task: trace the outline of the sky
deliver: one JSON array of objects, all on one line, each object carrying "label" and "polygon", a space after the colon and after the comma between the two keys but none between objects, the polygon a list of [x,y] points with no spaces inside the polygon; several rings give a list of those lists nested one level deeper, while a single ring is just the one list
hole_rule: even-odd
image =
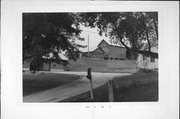
[{"label": "sky", "polygon": [[[86,27],[81,25],[80,27],[82,30],[81,34],[79,35],[86,40],[82,41],[76,41],[76,43],[84,45],[88,45],[88,34],[89,36],[89,51],[92,51],[97,48],[97,45],[104,39],[107,43],[111,44],[110,39],[107,37],[103,35],[104,36],[100,36],[98,32],[98,29],[96,28],[92,28]],[[84,48],[80,48],[80,51],[86,52],[88,51],[88,47]]]}]

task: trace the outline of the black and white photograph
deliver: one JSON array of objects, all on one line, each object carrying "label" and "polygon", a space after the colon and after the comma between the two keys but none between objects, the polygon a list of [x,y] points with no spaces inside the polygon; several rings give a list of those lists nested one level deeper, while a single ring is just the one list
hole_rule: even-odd
[{"label": "black and white photograph", "polygon": [[76,13],[23,13],[23,33],[22,37],[23,43],[23,101],[26,102],[131,102],[158,101],[158,12],[80,12]]},{"label": "black and white photograph", "polygon": [[168,1],[56,1],[58,0],[50,1],[46,0],[42,1],[29,1],[31,0],[22,1],[18,0],[12,1],[1,1],[1,49],[1,74],[1,91],[1,118],[4,119],[89,119],[109,119],[113,118],[122,119],[178,119],[179,113],[179,51],[179,5],[177,1],[172,2]]}]

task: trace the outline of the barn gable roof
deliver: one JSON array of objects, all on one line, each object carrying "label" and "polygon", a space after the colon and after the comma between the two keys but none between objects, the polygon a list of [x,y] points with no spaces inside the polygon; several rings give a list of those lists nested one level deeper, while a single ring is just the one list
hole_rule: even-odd
[{"label": "barn gable roof", "polygon": [[100,49],[100,52],[101,50],[104,54],[105,53],[103,49],[100,47],[97,48],[93,51],[91,52],[94,52],[99,49]]},{"label": "barn gable roof", "polygon": [[[92,51],[88,51],[90,52],[89,53],[94,53],[96,50],[101,49],[99,50],[103,52],[101,53],[105,53],[103,49],[100,47],[98,47]],[[82,53],[88,53],[87,51]]]},{"label": "barn gable roof", "polygon": [[125,48],[125,47],[115,45],[111,45],[108,43],[103,39],[98,45],[97,47],[100,47],[101,44],[104,43],[111,47],[112,47]]},{"label": "barn gable roof", "polygon": [[103,43],[108,44],[106,45],[110,45],[103,39],[98,45],[97,47],[98,47]]},{"label": "barn gable roof", "polygon": [[[107,46],[113,48],[113,49],[120,48],[127,49],[124,47],[115,45],[111,45],[108,43],[103,39],[97,46],[97,48],[91,51],[89,51],[89,53],[93,53],[95,50],[99,49],[105,53],[105,51],[99,46],[103,43],[107,44]],[[84,53],[88,53],[87,50],[86,52],[82,52]]]},{"label": "barn gable roof", "polygon": [[125,48],[125,47],[112,45],[108,45],[111,47],[121,48]]}]

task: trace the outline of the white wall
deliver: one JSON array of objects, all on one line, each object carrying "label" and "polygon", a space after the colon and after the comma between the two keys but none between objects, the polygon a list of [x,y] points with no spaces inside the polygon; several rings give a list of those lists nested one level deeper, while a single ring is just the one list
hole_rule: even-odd
[{"label": "white wall", "polygon": [[[155,58],[155,62],[151,62],[151,61],[150,57],[147,57],[146,60],[143,60],[143,55],[141,54],[140,53],[137,59],[138,64],[138,68],[154,69],[158,69],[158,60],[159,59]],[[154,52],[156,52],[157,54],[158,50],[158,46],[153,46],[155,47],[151,47],[151,51]]]}]

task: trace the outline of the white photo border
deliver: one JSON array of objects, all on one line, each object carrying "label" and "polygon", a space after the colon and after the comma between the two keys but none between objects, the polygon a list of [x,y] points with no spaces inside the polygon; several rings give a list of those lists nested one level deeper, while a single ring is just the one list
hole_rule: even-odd
[{"label": "white photo border", "polygon": [[[2,28],[2,49],[1,47],[2,55],[2,117],[9,119],[14,118],[22,119],[27,118],[32,119],[39,118],[50,119],[69,118],[67,119],[76,118],[116,118],[127,119],[131,118],[144,119],[173,118],[178,115],[178,110],[176,106],[178,103],[178,89],[179,85],[178,75],[179,67],[178,39],[178,25],[177,8],[177,2],[131,2],[105,1],[107,2],[99,1],[85,1],[87,2],[77,1],[79,2],[71,1],[66,2],[60,1],[40,1],[36,2],[28,1],[23,2],[21,1],[2,1],[2,20],[1,24]],[[23,103],[22,92],[22,13],[51,12],[126,12],[130,12],[145,11],[149,12],[153,11],[158,12],[159,42],[158,48],[159,50],[159,62],[158,60],[159,68],[159,77],[158,81],[159,85],[159,96],[158,102],[118,102],[96,103]],[[169,17],[173,18],[173,23],[171,22]],[[174,56],[173,60],[169,59]],[[171,13],[175,13],[174,15]],[[172,102],[168,101],[171,100]]]}]

